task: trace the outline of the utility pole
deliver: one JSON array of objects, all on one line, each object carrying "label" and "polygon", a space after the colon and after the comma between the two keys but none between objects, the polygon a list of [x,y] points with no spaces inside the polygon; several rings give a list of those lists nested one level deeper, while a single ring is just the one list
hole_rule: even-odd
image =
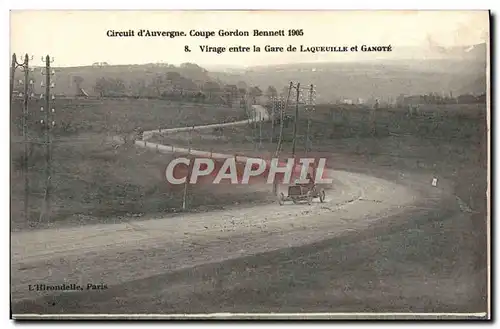
[{"label": "utility pole", "polygon": [[[45,219],[49,220],[51,216],[51,181],[52,169],[51,165],[52,157],[52,140],[51,135],[52,127],[56,124],[52,119],[52,117],[55,112],[54,108],[51,108],[51,100],[55,99],[54,95],[50,93],[50,88],[55,86],[51,81],[51,75],[55,74],[54,70],[51,71],[50,64],[53,61],[48,54],[44,59],[42,56],[42,61],[45,62],[45,102],[44,107],[41,107],[41,112],[45,111],[44,115],[44,119],[40,120],[45,132],[45,146],[46,152],[45,156],[46,160],[45,172],[46,188],[45,186],[44,209],[45,211],[41,213],[41,218],[45,213]],[[43,86],[43,82],[42,80],[41,86]]]},{"label": "utility pole", "polygon": [[28,88],[29,80],[29,59],[26,53],[23,65],[24,75],[24,88],[23,111],[23,131],[24,153],[23,165],[25,173],[24,174],[24,199],[25,201],[24,208],[26,219],[29,222],[29,196],[30,192],[29,179],[29,164],[28,159],[29,155],[28,146],[29,141],[28,138],[28,118],[29,108],[28,110],[29,92]]},{"label": "utility pole", "polygon": [[271,99],[271,132],[270,141],[271,145],[273,143],[274,135],[274,124],[275,120],[274,119],[275,115],[276,97],[272,96]]},{"label": "utility pole", "polygon": [[262,115],[259,111],[259,149],[261,149],[262,145],[262,124],[263,120]]},{"label": "utility pole", "polygon": [[[290,82],[290,84],[288,90],[288,94],[286,99],[284,105],[282,105],[280,100],[279,106],[280,114],[280,131],[277,148],[275,153],[274,156],[275,158],[279,158],[279,154],[281,150],[282,144],[283,132],[284,122],[285,112],[288,107],[288,102],[291,95],[291,91],[293,87],[293,82]],[[276,197],[278,193],[278,185],[276,180],[274,180],[273,185],[273,193]]]},{"label": "utility pole", "polygon": [[288,94],[284,105],[281,109],[280,118],[280,132],[277,149],[275,153],[275,157],[279,156],[279,154],[281,150],[282,145],[283,131],[284,123],[285,113],[288,107],[288,105],[289,99],[291,95],[291,91],[293,87],[293,82],[290,82],[290,84],[288,90]]},{"label": "utility pole", "polygon": [[258,149],[257,136],[257,120],[258,114],[255,112],[254,112],[253,127],[252,137],[254,142],[254,149]]},{"label": "utility pole", "polygon": [[14,89],[15,71],[18,65],[17,62],[16,54],[14,54],[13,53],[12,58],[10,77],[10,105],[12,108],[12,102]]},{"label": "utility pole", "polygon": [[[190,163],[188,166],[188,173],[186,177],[186,181],[185,181],[183,194],[182,209],[185,210],[186,208],[186,203],[188,187],[189,181],[191,177],[191,172],[192,168]],[[191,130],[190,130],[188,142],[188,156],[192,155],[191,154],[191,143],[192,137],[195,127],[194,125]]]},{"label": "utility pole", "polygon": [[30,69],[29,64],[30,59],[27,53],[24,57],[24,61],[18,64],[16,55],[13,53],[12,60],[10,83],[10,107],[14,106],[12,102],[14,89],[15,70],[20,67],[24,74],[24,80],[20,80],[19,83],[24,85],[24,92],[18,95],[23,98],[22,126],[22,130],[24,149],[23,165],[24,187],[24,214],[26,222],[29,222],[29,196],[30,192],[29,179],[29,167],[28,169],[29,161],[29,155],[28,146],[29,142],[28,133],[28,115],[29,111],[28,107],[29,97],[29,87],[30,83],[29,76]]},{"label": "utility pole", "polygon": [[294,124],[293,137],[292,152],[292,156],[295,157],[296,141],[296,136],[298,128],[298,124],[299,106],[300,86],[300,83],[297,83],[296,90],[297,90],[296,99],[296,110]]},{"label": "utility pole", "polygon": [[186,208],[186,204],[187,192],[187,188],[189,183],[188,180],[190,179],[190,175],[189,173],[190,169],[188,165],[188,175],[186,177],[186,181],[185,181],[183,194],[182,209],[185,210]]},{"label": "utility pole", "polygon": [[312,84],[311,83],[309,91],[308,110],[307,130],[306,137],[306,142],[305,153],[307,154],[310,148],[311,143],[310,138],[310,128],[311,122],[310,115],[311,111],[314,111],[314,103],[313,99],[314,89],[314,85]]}]

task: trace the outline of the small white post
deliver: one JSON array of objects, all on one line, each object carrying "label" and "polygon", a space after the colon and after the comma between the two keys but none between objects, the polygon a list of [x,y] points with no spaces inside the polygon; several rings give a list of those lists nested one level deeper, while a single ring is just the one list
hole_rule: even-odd
[{"label": "small white post", "polygon": [[184,186],[183,198],[182,205],[182,209],[185,210],[186,208],[187,189],[188,185],[189,173],[188,176],[186,179]]}]

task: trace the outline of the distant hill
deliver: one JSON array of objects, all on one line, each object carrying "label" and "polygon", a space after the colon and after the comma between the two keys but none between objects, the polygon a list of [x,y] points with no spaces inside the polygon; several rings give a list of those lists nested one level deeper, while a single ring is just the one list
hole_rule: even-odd
[{"label": "distant hill", "polygon": [[387,52],[386,59],[374,61],[365,60],[329,63],[309,63],[253,67],[237,72],[210,72],[210,76],[231,83],[242,80],[251,85],[259,85],[263,91],[270,85],[275,86],[278,91],[287,86],[290,81],[299,81],[303,85],[315,84],[317,91],[318,102],[331,102],[341,98],[395,98],[401,94],[424,94],[434,92],[460,94],[469,93],[480,94],[486,92],[486,60],[487,48],[485,43],[470,46],[446,48],[437,46],[426,48],[406,48],[400,51],[398,56],[408,59],[394,59],[393,55]]},{"label": "distant hill", "polygon": [[[132,90],[170,72],[177,72],[179,88],[194,90],[201,89],[207,82],[214,81],[220,85],[227,84],[241,85],[242,80],[249,86],[258,86],[262,90],[267,90],[268,86],[273,86],[280,92],[292,81],[299,81],[304,86],[314,83],[317,94],[317,102],[333,102],[341,98],[362,99],[374,98],[393,99],[401,94],[452,93],[456,95],[469,93],[480,94],[486,92],[486,44],[446,48],[437,46],[421,49],[401,49],[399,55],[408,54],[404,60],[396,60],[389,52],[385,60],[372,61],[368,60],[328,63],[307,63],[253,67],[245,69],[233,69],[224,71],[209,71],[195,64],[187,63],[177,66],[164,64],[128,65],[113,66],[109,65],[61,68],[56,68],[54,93],[72,96],[77,95],[81,87],[92,96],[97,94],[94,90],[97,81],[102,78],[123,80],[126,88]],[[40,82],[43,78],[39,67],[33,74],[36,86],[35,90],[40,90]],[[18,69],[16,80],[22,77]]]},{"label": "distant hill", "polygon": [[[97,81],[102,78],[111,79],[122,79],[125,85],[125,88],[130,89],[136,88],[139,83],[147,84],[151,82],[159,76],[164,76],[170,72],[178,72],[182,79],[186,89],[198,89],[208,81],[213,81],[220,82],[216,78],[208,76],[208,71],[198,65],[189,63],[186,63],[179,66],[175,66],[166,64],[120,65],[85,66],[77,67],[55,67],[55,73],[53,80],[55,84],[54,91],[57,94],[63,94],[69,96],[77,96],[80,92],[80,88],[84,90],[91,95],[98,95],[94,90]],[[32,75],[35,81],[35,89],[37,93],[42,91],[40,84],[42,80],[45,81],[45,77],[41,73],[42,68],[36,68]],[[22,73],[17,69],[16,76],[16,81],[22,78]]]},{"label": "distant hill", "polygon": [[243,80],[252,85],[258,85],[264,90],[270,85],[275,86],[279,92],[292,81],[307,85],[312,84],[316,85],[318,102],[331,102],[341,98],[395,98],[401,94],[424,94],[432,92],[461,94],[468,93],[480,94],[486,92],[486,43],[471,46],[433,49],[406,49],[409,59],[399,60],[391,59],[390,54],[386,60],[368,61],[357,61],[326,63],[310,63],[283,65],[254,67],[235,73],[223,73],[211,72],[209,76],[232,83]]},{"label": "distant hill", "polygon": [[458,90],[457,94],[480,94],[484,93],[487,88],[487,83],[486,78],[482,76],[477,78],[476,79],[465,84],[460,88]]},{"label": "distant hill", "polygon": [[[457,93],[486,93],[486,68],[482,66],[477,66],[466,64],[467,69],[459,70],[464,62],[456,62],[432,63],[437,67],[433,69],[426,66],[430,63],[412,63],[388,62],[383,64],[373,63],[342,63],[313,65],[305,64],[299,67],[277,67],[258,70],[250,70],[237,75],[210,73],[214,77],[232,83],[243,80],[252,85],[259,85],[264,91],[270,84],[280,91],[292,81],[300,82],[304,85],[314,84],[317,92],[318,101],[331,101],[341,98],[367,98],[372,97],[379,98],[396,97],[401,94],[423,94],[432,92]],[[442,68],[450,66],[449,70]]]}]

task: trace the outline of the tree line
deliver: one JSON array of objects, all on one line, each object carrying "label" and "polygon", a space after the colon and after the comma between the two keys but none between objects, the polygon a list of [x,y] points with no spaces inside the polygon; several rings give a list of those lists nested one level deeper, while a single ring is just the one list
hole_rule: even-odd
[{"label": "tree line", "polygon": [[418,95],[412,95],[410,96],[400,95],[397,100],[397,104],[400,106],[404,106],[422,104],[435,104],[439,105],[446,104],[477,104],[486,103],[486,93],[478,95],[468,94],[464,94],[454,97],[452,93],[448,95],[441,95],[437,93],[428,93],[430,94]]},{"label": "tree line", "polygon": [[212,80],[204,81],[194,81],[181,75],[179,72],[171,71],[164,74],[158,74],[154,78],[147,80],[143,78],[139,78],[132,81],[127,84],[123,79],[119,78],[101,77],[97,79],[93,87],[94,93],[100,97],[122,97],[145,98],[156,98],[208,103],[218,103],[225,104],[231,107],[237,102],[243,103],[247,99],[256,104],[258,97],[264,96],[277,97],[276,87],[271,86],[267,89],[265,94],[258,86],[248,86],[243,80],[235,84],[225,84],[219,81]]}]

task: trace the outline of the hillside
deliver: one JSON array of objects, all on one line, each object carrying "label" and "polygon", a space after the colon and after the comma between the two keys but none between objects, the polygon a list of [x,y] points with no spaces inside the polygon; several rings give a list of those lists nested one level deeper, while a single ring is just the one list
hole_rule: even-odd
[{"label": "hillside", "polygon": [[[317,102],[328,103],[344,98],[357,99],[379,98],[384,99],[395,99],[401,94],[409,95],[413,94],[442,93],[465,94],[469,93],[480,94],[486,92],[486,43],[467,47],[437,48],[418,50],[407,49],[402,53],[413,54],[411,59],[398,60],[388,57],[384,60],[371,61],[323,63],[308,63],[255,67],[244,69],[209,71],[195,64],[187,63],[177,66],[162,64],[128,65],[114,66],[110,65],[56,68],[54,93],[72,96],[78,94],[78,85],[91,95],[98,95],[94,88],[99,78],[116,79],[123,81],[123,92],[129,94],[137,94],[139,89],[159,89],[156,80],[161,77],[161,84],[170,86],[177,90],[197,92],[201,90],[208,90],[207,83],[216,82],[220,86],[227,84],[240,85],[242,80],[249,86],[259,86],[262,91],[271,85],[281,92],[291,81],[299,81],[305,86],[312,83],[316,86]],[[40,82],[43,78],[38,67],[33,74],[35,82],[35,92],[41,92]],[[16,80],[22,77],[18,69]]]},{"label": "hillside", "polygon": [[269,85],[273,85],[280,91],[292,81],[299,81],[304,85],[315,84],[318,102],[332,102],[341,98],[361,99],[374,98],[396,98],[401,94],[425,94],[433,92],[448,94],[451,90],[454,94],[473,93],[486,93],[486,64],[477,62],[450,60],[434,60],[432,61],[389,61],[385,62],[308,64],[274,67],[250,69],[239,74],[217,73],[211,73],[212,77],[232,83],[243,80],[252,85],[258,85],[264,90]]},{"label": "hillside", "polygon": [[226,72],[211,72],[209,76],[232,83],[243,80],[252,85],[258,85],[264,90],[269,85],[273,85],[280,91],[292,81],[299,81],[303,84],[314,84],[317,88],[317,97],[319,102],[331,102],[341,98],[363,99],[372,98],[395,98],[402,94],[426,94],[432,92],[462,94],[470,93],[479,94],[486,92],[487,45],[483,43],[475,45],[449,48],[434,46],[426,48],[404,48],[399,50],[398,55],[400,59],[396,59],[394,55],[389,53],[379,56],[380,60],[375,61],[360,57],[359,61],[327,63],[310,63],[254,67],[239,71],[233,70]]},{"label": "hillside", "polygon": [[[184,89],[198,91],[205,83],[216,79],[209,77],[208,71],[195,64],[186,63],[179,66],[164,64],[124,65],[83,66],[79,67],[54,67],[55,72],[54,79],[55,84],[54,89],[55,94],[71,96],[78,94],[77,84],[91,95],[97,95],[94,87],[97,81],[102,78],[111,79],[122,79],[126,90],[130,91],[139,89],[143,85],[151,84],[157,77],[164,76],[168,73],[175,72],[179,74],[174,78],[178,79]],[[42,68],[36,68],[32,75],[35,81],[35,89],[36,93],[43,91],[39,83],[46,78],[41,73]],[[19,69],[16,73],[16,81],[22,78],[22,74]]]}]

